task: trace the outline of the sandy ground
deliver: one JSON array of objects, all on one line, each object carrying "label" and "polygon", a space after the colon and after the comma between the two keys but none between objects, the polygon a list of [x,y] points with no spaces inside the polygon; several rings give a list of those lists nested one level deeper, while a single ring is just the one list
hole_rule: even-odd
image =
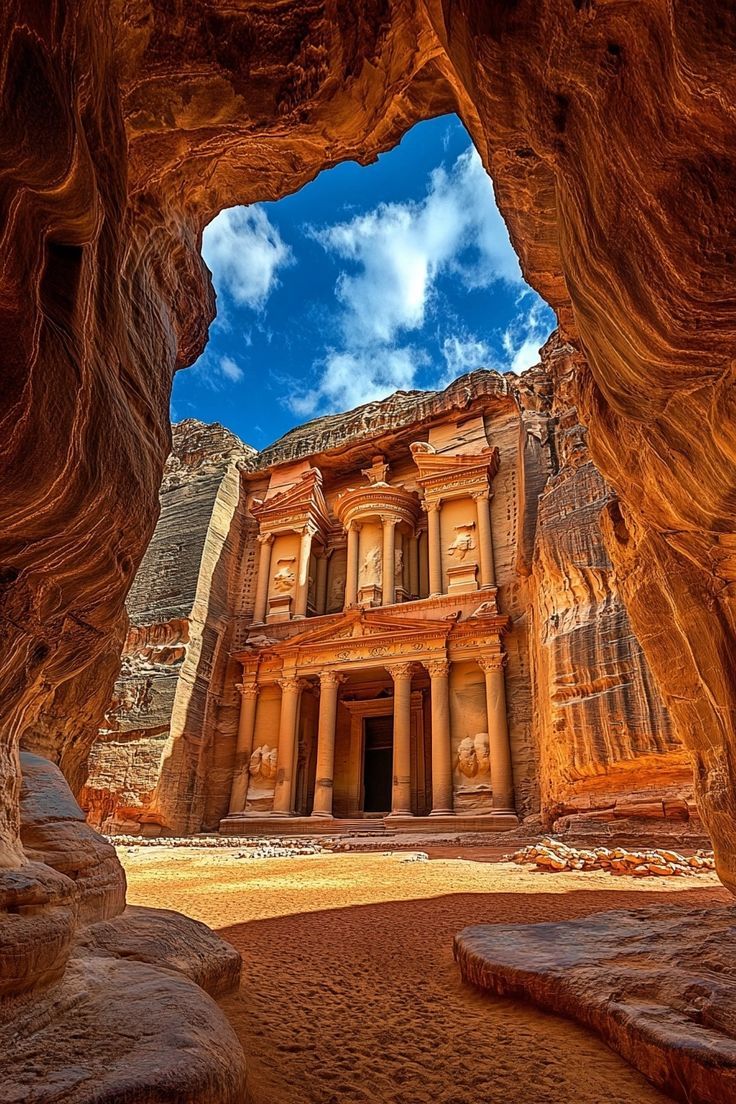
[{"label": "sandy ground", "polygon": [[241,989],[221,1003],[244,1045],[249,1065],[249,1091],[253,1104],[605,1104],[668,1100],[589,1031],[522,1003],[486,996],[461,983],[452,955],[452,935],[466,924],[484,922],[530,922],[577,917],[604,910],[648,905],[707,904],[732,900],[714,876],[640,881],[598,873],[548,875],[498,860],[498,852],[471,850],[462,858],[458,848],[429,848],[429,862],[408,862],[406,854],[346,854],[265,860],[236,858],[238,852],[156,848],[120,850],[129,877],[129,902],[177,909],[207,922],[238,948],[245,960]]}]

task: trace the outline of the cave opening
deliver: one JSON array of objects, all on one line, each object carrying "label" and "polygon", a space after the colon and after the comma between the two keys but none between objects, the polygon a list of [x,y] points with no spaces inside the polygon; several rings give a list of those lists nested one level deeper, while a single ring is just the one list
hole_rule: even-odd
[{"label": "cave opening", "polygon": [[396,146],[366,166],[349,161],[325,170],[297,191],[278,200],[222,210],[203,231],[203,257],[213,275],[218,307],[206,349],[193,367],[174,376],[171,420],[189,417],[221,422],[258,450],[309,418],[346,411],[399,390],[442,388],[459,375],[482,366],[518,372],[530,366],[555,324],[554,312],[525,281],[494,198],[491,182],[464,126],[455,114],[417,123]]}]

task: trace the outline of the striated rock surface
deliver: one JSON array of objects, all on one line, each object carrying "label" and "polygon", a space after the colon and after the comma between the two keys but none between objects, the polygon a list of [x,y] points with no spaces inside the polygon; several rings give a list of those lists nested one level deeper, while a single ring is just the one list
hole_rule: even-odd
[{"label": "striated rock surface", "polygon": [[[242,1104],[246,1100],[243,1052],[230,1024],[213,1000],[196,984],[180,973],[123,957],[82,953],[71,958],[61,982],[50,991],[0,1010],[0,1100],[4,1104],[24,1100],[40,1104],[102,1104]],[[196,943],[196,931],[189,934]]]},{"label": "striated rock surface", "polygon": [[240,979],[241,965],[240,955],[231,944],[225,942],[204,924],[171,910],[129,906],[114,921],[97,923],[80,933],[76,946],[98,957],[108,956],[176,971],[189,979],[214,998],[236,989]]},{"label": "striated rock surface", "polygon": [[193,361],[203,342],[213,298],[198,252],[202,225],[223,205],[278,197],[340,159],[370,160],[419,119],[457,109],[490,171],[526,276],[557,310],[565,335],[576,349],[574,390],[598,468],[620,496],[608,509],[606,539],[637,634],[680,734],[696,759],[699,799],[727,882],[736,839],[730,754],[736,693],[726,658],[733,651],[730,538],[735,496],[729,372],[734,324],[729,287],[734,22],[732,14],[670,0],[631,7],[552,1],[506,5],[394,3],[387,7],[283,4],[273,13],[222,12],[213,0],[200,0],[183,21],[166,5],[79,3],[54,22],[15,0],[3,12],[8,164],[1,201],[7,211],[2,332],[6,354],[3,558],[3,775],[9,797],[0,832],[9,862],[19,863],[16,740],[40,730],[48,750],[77,746],[70,769],[77,770],[95,733],[86,716],[88,670],[106,664],[95,709],[101,708],[113,670],[113,642],[124,633],[124,598],[156,519],[156,493],[168,444],[166,403],[172,371]]},{"label": "striated rock surface", "polygon": [[678,734],[694,761],[698,803],[724,883],[736,891],[736,680],[732,671],[736,632],[736,407],[734,395],[733,199],[736,11],[699,0],[652,0],[636,5],[561,0],[393,2],[284,3],[261,10],[198,0],[183,10],[162,0],[81,1],[56,7],[10,0],[1,11],[0,339],[3,351],[0,440],[3,497],[0,509],[0,901],[16,877],[45,894],[45,874],[26,859],[21,841],[19,741],[39,730],[55,757],[74,747],[71,769],[79,771],[114,682],[114,651],[126,631],[125,598],[156,523],[158,490],[169,445],[168,402],[172,373],[197,358],[213,311],[213,292],[199,254],[202,227],[223,205],[277,198],[344,158],[369,161],[421,119],[456,109],[465,122],[488,169],[527,279],[551,303],[573,348],[576,404],[589,431],[590,455],[619,498],[605,507],[605,539],[626,607]]},{"label": "striated rock surface", "polygon": [[245,1068],[241,1047],[222,1013],[212,999],[238,985],[241,956],[203,924],[174,912],[125,907],[125,875],[113,847],[88,825],[57,766],[29,753],[22,753],[23,778],[21,836],[28,861],[21,869],[2,872],[0,893],[0,1101],[30,1100],[42,1104],[63,1100],[75,1104],[109,1101],[131,1104],[189,1101],[195,1104],[243,1104]]},{"label": "striated rock surface", "polygon": [[238,580],[244,518],[238,508],[240,497],[239,468],[253,465],[257,453],[224,427],[189,419],[173,426],[173,449],[167,461],[161,488],[161,515],[126,604],[130,622],[120,672],[104,727],[91,754],[87,779],[79,797],[91,823],[106,830],[122,830],[138,822],[151,806],[165,752],[183,740],[196,768],[202,743],[211,737],[216,723],[211,702],[221,693],[215,681],[224,679],[231,631],[228,603]]},{"label": "striated rock surface", "polygon": [[574,403],[574,350],[555,333],[541,352],[551,385],[550,413],[553,467],[539,501],[530,578],[532,621],[530,643],[536,688],[535,703],[540,761],[541,807],[546,824],[556,830],[601,837],[603,833],[703,835],[694,805],[691,761],[675,731],[621,598],[619,581],[603,540],[608,513],[617,498],[591,460],[586,432]]},{"label": "striated rock surface", "polygon": [[598,1032],[606,1042],[659,1087],[684,1104],[721,1104],[736,1097],[736,979],[732,951],[736,922],[732,908],[723,906],[706,909],[641,909],[600,913],[579,920],[523,926],[501,924],[467,927],[455,937],[454,952],[464,979],[493,994],[528,998],[548,1010],[569,1016]]}]

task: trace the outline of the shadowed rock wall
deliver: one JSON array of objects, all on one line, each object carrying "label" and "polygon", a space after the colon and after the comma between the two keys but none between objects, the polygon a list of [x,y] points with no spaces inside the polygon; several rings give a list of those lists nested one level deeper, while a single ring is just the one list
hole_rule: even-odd
[{"label": "shadowed rock wall", "polygon": [[0,534],[0,909],[18,868],[34,879],[20,840],[18,743],[46,711],[57,719],[46,730],[60,757],[73,744],[78,765],[96,730],[78,728],[89,698],[89,670],[105,665],[95,691],[100,709],[112,690],[114,645],[125,633],[124,600],[156,523],[158,489],[169,447],[168,402],[172,373],[197,358],[214,308],[211,287],[199,255],[202,225],[224,205],[279,197],[343,158],[369,161],[420,119],[455,109],[463,119],[490,174],[527,278],[556,310],[564,335],[575,347],[575,403],[589,432],[590,455],[618,497],[604,511],[605,539],[629,616],[694,767],[699,808],[715,847],[719,876],[736,890],[736,680],[733,658],[736,642],[736,408],[732,370],[736,315],[733,293],[736,9],[699,0],[646,0],[636,5],[577,0],[500,2],[395,0],[288,2],[267,8],[224,8],[215,0],[195,0],[185,8],[160,0],[76,0],[56,7],[33,0],[9,0],[1,9],[0,343],[4,375],[0,406]]}]

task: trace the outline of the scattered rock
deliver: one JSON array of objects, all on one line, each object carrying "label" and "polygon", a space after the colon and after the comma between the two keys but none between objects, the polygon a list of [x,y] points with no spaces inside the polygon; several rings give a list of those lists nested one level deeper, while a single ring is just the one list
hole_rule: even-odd
[{"label": "scattered rock", "polygon": [[519,865],[531,864],[542,870],[558,872],[569,870],[581,871],[604,870],[620,875],[649,876],[665,877],[690,875],[715,871],[714,852],[698,851],[694,856],[686,857],[672,850],[656,849],[644,851],[633,851],[620,847],[611,848],[577,849],[547,836],[540,843],[527,846],[512,855],[510,860]]}]

